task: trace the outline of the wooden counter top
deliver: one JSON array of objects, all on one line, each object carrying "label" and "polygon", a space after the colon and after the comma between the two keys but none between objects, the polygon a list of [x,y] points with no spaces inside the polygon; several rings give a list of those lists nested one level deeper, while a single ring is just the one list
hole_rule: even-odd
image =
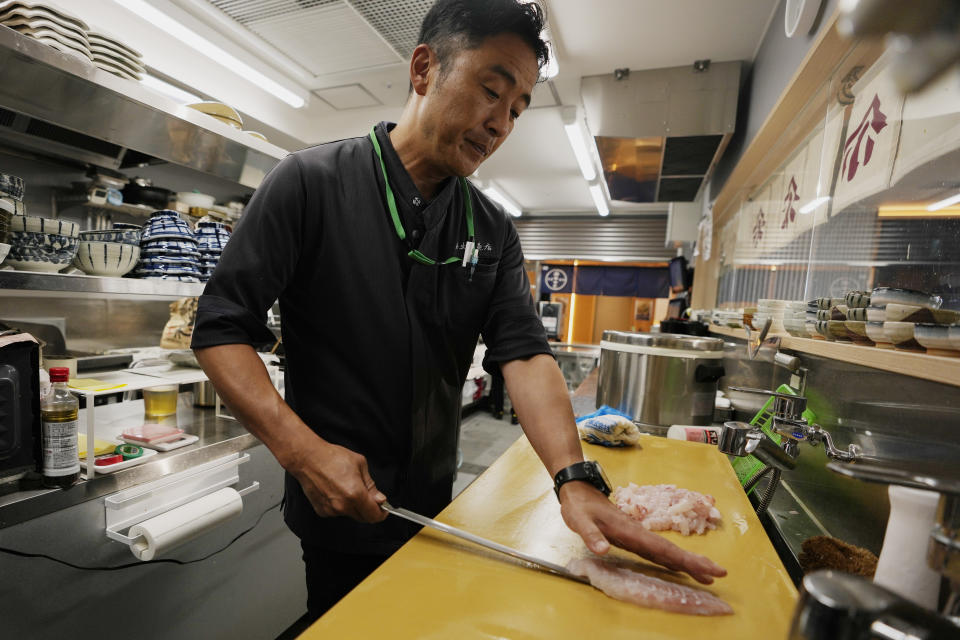
[{"label": "wooden counter top", "polygon": [[[524,567],[512,559],[431,530],[423,530],[301,636],[305,638],[431,638],[444,639],[483,638],[601,638],[611,640],[642,637],[648,640],[707,637],[711,640],[786,637],[797,593],[739,484],[726,457],[709,445],[644,436],[640,448],[612,449],[584,444],[586,456],[601,461],[614,487],[633,481],[638,484],[672,483],[713,495],[724,518],[721,528],[698,537],[669,532],[662,534],[686,549],[707,555],[729,570],[729,575],[706,588],[732,605],[735,615],[716,617],[686,616],[615,601],[592,587]],[[523,436],[438,516],[438,520],[560,564],[589,553],[578,536],[564,526],[549,476]],[[694,580],[682,576],[678,581],[695,586]]]}]

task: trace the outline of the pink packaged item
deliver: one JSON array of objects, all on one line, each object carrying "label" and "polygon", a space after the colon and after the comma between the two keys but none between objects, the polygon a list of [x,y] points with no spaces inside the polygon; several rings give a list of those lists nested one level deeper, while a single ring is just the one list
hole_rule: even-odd
[{"label": "pink packaged item", "polygon": [[173,441],[181,438],[184,432],[182,429],[170,425],[148,424],[145,424],[122,431],[122,436],[124,439],[137,441],[147,444],[159,443]]}]

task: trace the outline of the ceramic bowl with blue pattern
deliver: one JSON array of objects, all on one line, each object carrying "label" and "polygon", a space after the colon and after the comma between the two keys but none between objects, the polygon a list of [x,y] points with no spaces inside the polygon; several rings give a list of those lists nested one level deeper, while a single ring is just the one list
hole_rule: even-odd
[{"label": "ceramic bowl with blue pattern", "polygon": [[76,255],[78,248],[79,238],[65,235],[23,231],[11,231],[9,235],[11,248],[5,263],[19,270],[46,272],[56,272],[70,265]]},{"label": "ceramic bowl with blue pattern", "polygon": [[157,264],[143,265],[141,262],[134,271],[134,275],[144,276],[149,275],[199,275],[200,271],[198,267],[189,265],[177,264],[172,264],[163,265]]},{"label": "ceramic bowl with blue pattern", "polygon": [[190,260],[196,262],[201,260],[201,255],[197,252],[180,252],[150,251],[152,250],[141,249],[141,259],[168,258],[175,260]]},{"label": "ceramic bowl with blue pattern", "polygon": [[154,213],[143,228],[142,237],[143,241],[154,239],[171,239],[186,238],[193,239],[194,237],[188,223],[180,217],[178,213],[170,210],[163,210]]},{"label": "ceramic bowl with blue pattern", "polygon": [[183,265],[194,268],[199,268],[199,262],[196,258],[189,257],[153,256],[143,256],[140,261],[140,266],[143,268],[166,267],[170,266]]},{"label": "ceramic bowl with blue pattern", "polygon": [[38,216],[14,215],[10,221],[10,230],[14,232],[26,232],[66,236],[76,238],[79,232],[79,225],[76,223],[59,219],[45,218]]},{"label": "ceramic bowl with blue pattern", "polygon": [[120,277],[131,271],[136,265],[140,255],[140,250],[139,246],[127,243],[120,243],[80,240],[76,256],[72,263],[87,274],[101,276]]},{"label": "ceramic bowl with blue pattern", "polygon": [[151,240],[140,240],[140,249],[147,249],[151,251],[165,251],[196,252],[198,244],[195,238],[179,237],[178,238]]},{"label": "ceramic bowl with blue pattern", "polygon": [[116,229],[83,231],[79,235],[81,241],[85,241],[109,243],[118,243],[139,246],[140,244],[141,232],[139,228],[135,230]]},{"label": "ceramic bowl with blue pattern", "polygon": [[188,283],[199,283],[200,281],[197,276],[166,275],[165,275],[151,275],[143,277],[146,280],[158,280]]},{"label": "ceramic bowl with blue pattern", "polygon": [[163,240],[181,242],[197,241],[190,231],[181,231],[178,227],[167,227],[163,228],[158,228],[144,229],[141,236],[141,243],[159,240]]}]

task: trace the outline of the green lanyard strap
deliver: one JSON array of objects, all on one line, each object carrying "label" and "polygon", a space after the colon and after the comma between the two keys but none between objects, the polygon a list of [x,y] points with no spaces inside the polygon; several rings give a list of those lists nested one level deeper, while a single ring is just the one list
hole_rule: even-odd
[{"label": "green lanyard strap", "polygon": [[[385,192],[387,204],[395,230],[400,240],[406,240],[406,233],[400,219],[395,196],[389,182],[387,171],[379,143],[373,127],[369,135],[380,164],[385,185]],[[475,244],[474,222],[472,200],[466,180],[462,177],[458,177],[465,203],[465,212],[467,228],[468,241],[465,252],[473,248]],[[430,266],[451,264],[457,262],[461,262],[461,258],[451,257],[441,262],[428,257],[415,248],[407,253],[408,257],[422,264]],[[473,251],[474,255],[465,257],[464,263],[472,262],[475,266],[476,251]]]}]

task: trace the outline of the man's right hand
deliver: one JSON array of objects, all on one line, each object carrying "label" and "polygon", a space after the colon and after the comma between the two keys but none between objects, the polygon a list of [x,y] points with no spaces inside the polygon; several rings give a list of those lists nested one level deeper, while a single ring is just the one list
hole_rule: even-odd
[{"label": "man's right hand", "polygon": [[348,449],[321,440],[300,455],[295,463],[288,466],[287,470],[297,479],[317,514],[322,517],[345,516],[361,522],[380,522],[389,515],[378,506],[387,499],[376,487],[369,473],[365,457]]}]

